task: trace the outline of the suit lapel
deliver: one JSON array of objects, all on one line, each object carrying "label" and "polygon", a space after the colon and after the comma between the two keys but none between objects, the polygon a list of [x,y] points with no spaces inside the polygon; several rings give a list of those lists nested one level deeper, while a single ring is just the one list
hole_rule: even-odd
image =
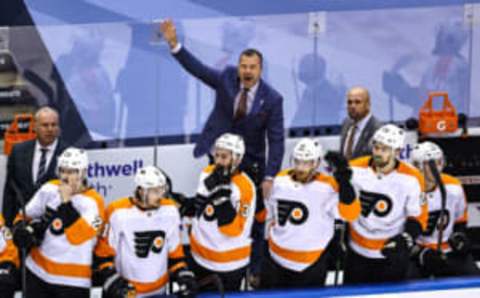
[{"label": "suit lapel", "polygon": [[29,181],[30,185],[34,185],[33,176],[33,161],[35,146],[35,141],[31,141],[33,142],[30,142],[29,146],[25,152],[24,159],[25,157],[26,171],[26,175],[27,175],[26,179],[29,179],[26,181]]},{"label": "suit lapel", "polygon": [[353,123],[354,122],[350,119],[348,119],[344,128],[341,132],[341,137],[340,152],[343,153],[344,151],[344,147],[347,135],[348,135],[348,131],[349,131]]},{"label": "suit lapel", "polygon": [[354,149],[354,153],[358,153],[357,151],[365,147],[366,143],[370,138],[368,137],[373,128],[374,120],[373,122],[373,117],[372,115],[362,131],[361,135],[359,136],[359,140],[356,145]]},{"label": "suit lapel", "polygon": [[264,103],[264,99],[265,87],[264,83],[261,81],[260,81],[252,106],[251,110],[248,116],[253,116],[257,114]]}]

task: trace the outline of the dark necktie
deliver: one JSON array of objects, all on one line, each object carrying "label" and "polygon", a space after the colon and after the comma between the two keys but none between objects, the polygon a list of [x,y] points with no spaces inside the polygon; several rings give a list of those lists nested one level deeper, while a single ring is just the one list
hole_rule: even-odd
[{"label": "dark necktie", "polygon": [[345,157],[347,160],[351,159],[353,152],[353,147],[354,139],[357,128],[357,126],[355,125],[353,125],[350,130],[350,133],[346,142],[345,153]]},{"label": "dark necktie", "polygon": [[40,180],[45,173],[46,169],[47,154],[49,150],[48,148],[41,148],[41,156],[39,165],[37,173],[36,182],[40,181]]},{"label": "dark necktie", "polygon": [[238,105],[234,116],[234,120],[239,120],[246,116],[247,112],[247,97],[249,89],[248,88],[244,88],[241,93]]}]

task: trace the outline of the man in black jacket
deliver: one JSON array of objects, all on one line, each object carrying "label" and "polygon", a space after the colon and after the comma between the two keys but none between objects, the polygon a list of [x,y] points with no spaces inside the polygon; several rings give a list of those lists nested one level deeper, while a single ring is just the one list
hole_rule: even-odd
[{"label": "man in black jacket", "polygon": [[59,115],[55,110],[49,107],[42,107],[35,113],[35,129],[37,136],[35,140],[28,141],[15,145],[8,160],[6,184],[5,185],[3,197],[3,207],[2,212],[4,216],[7,226],[11,226],[14,218],[18,212],[21,206],[17,200],[13,184],[17,186],[20,191],[23,198],[27,203],[37,189],[46,182],[54,178],[57,158],[65,147],[59,138],[60,131],[59,122]]}]

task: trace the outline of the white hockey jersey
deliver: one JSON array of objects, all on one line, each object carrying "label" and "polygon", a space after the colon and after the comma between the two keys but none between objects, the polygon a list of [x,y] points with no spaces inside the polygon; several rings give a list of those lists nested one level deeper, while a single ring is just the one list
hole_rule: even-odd
[{"label": "white hockey jersey", "polygon": [[318,173],[313,181],[304,184],[294,181],[289,174],[292,170],[288,169],[281,172],[275,177],[271,194],[266,203],[267,207],[267,235],[270,254],[274,261],[285,268],[299,272],[304,270],[319,259],[328,245],[334,234],[334,222],[336,218],[341,218],[349,222],[354,220],[359,216],[361,209],[360,201],[356,199],[349,205],[339,202],[338,185],[333,177]]},{"label": "white hockey jersey", "polygon": [[[32,248],[26,260],[26,265],[30,271],[46,282],[54,284],[87,288],[91,286],[91,267],[93,259],[93,253],[97,240],[97,235],[101,230],[104,219],[104,207],[103,198],[93,189],[88,189],[82,193],[73,195],[71,201],[74,209],[79,213],[80,217],[71,225],[65,228],[62,221],[59,217],[54,218],[46,232],[43,241],[39,247]],[[60,180],[53,180],[43,185],[35,194],[26,206],[26,217],[33,219],[41,218],[48,208],[56,212],[62,201],[59,191]]]},{"label": "white hockey jersey", "polygon": [[444,174],[441,174],[441,178],[446,190],[446,208],[443,219],[440,218],[441,202],[441,194],[438,186],[434,191],[425,194],[429,209],[428,225],[426,230],[417,240],[418,244],[434,249],[438,248],[439,227],[444,227],[441,246],[443,252],[449,252],[451,249],[448,243],[448,239],[453,232],[453,228],[456,223],[466,223],[468,219],[466,198],[460,181],[452,176]]},{"label": "white hockey jersey", "polygon": [[[252,180],[245,174],[241,172],[234,175],[231,180],[230,187],[231,191],[230,202],[237,212],[234,219],[230,224],[219,227],[214,209],[213,204],[208,204],[201,213],[200,216],[194,218],[192,222],[192,229],[190,235],[190,241],[192,256],[197,263],[204,267],[213,271],[223,272],[236,270],[249,264],[251,249],[251,231],[255,214],[256,198],[255,186]],[[206,188],[203,181],[211,174],[214,169],[213,165],[205,168],[201,174],[197,194],[207,197],[211,194]]]},{"label": "white hockey jersey", "polygon": [[424,186],[423,177],[418,170],[399,160],[396,168],[387,175],[380,175],[375,172],[370,165],[371,156],[351,160],[351,165],[353,172],[353,183],[360,191],[360,198],[362,205],[362,212],[358,220],[350,224],[350,246],[356,253],[369,258],[385,258],[380,252],[388,239],[404,231],[404,227],[408,218],[415,218],[421,225],[423,230],[426,230],[428,215],[427,201],[421,199]]},{"label": "white hockey jersey", "polygon": [[[164,293],[169,279],[169,272],[173,272],[181,267],[185,267],[183,246],[180,237],[180,217],[179,212],[173,200],[165,198],[161,200],[159,208],[150,210],[142,210],[135,205],[131,198],[122,198],[111,203],[107,209],[107,221],[106,228],[96,248],[95,254],[100,257],[114,257],[115,268],[120,275],[131,282],[135,287],[138,297]],[[169,267],[169,259],[180,261]],[[112,264],[103,264],[102,267]]]}]

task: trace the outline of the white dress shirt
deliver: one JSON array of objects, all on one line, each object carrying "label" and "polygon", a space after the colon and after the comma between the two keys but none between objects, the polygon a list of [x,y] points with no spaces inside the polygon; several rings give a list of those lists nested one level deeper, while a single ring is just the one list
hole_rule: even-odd
[{"label": "white dress shirt", "polygon": [[355,123],[350,127],[346,137],[345,140],[343,151],[344,154],[346,154],[347,145],[354,126],[358,127],[357,128],[355,132],[355,133],[352,146],[352,154],[354,150],[365,127],[372,116],[371,112],[362,119],[359,122]]},{"label": "white dress shirt", "polygon": [[47,172],[55,150],[58,142],[57,138],[53,143],[48,146],[44,147],[41,146],[38,141],[35,142],[35,146],[34,151],[32,169],[32,177],[34,182],[36,182],[37,178],[37,174],[39,167],[42,153],[41,149],[43,148],[47,148],[48,150],[46,154],[46,161],[45,172]]}]

